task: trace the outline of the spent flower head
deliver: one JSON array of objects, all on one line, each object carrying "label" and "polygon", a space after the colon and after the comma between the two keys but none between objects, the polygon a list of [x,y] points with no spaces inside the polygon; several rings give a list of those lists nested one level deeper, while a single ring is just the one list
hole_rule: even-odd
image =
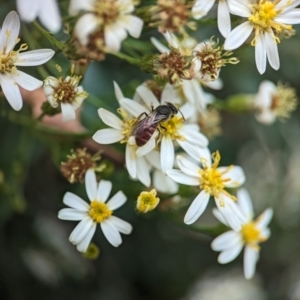
[{"label": "spent flower head", "polygon": [[[74,120],[76,117],[75,111],[80,107],[84,99],[88,98],[88,92],[84,91],[82,86],[79,85],[81,80],[82,76],[73,75],[74,69],[72,66],[71,76],[68,76],[65,78],[61,76],[57,78],[52,76],[47,77],[44,82],[44,91],[47,99],[50,104],[54,109],[60,106],[62,114],[62,120],[67,121]],[[61,73],[61,67],[57,66],[58,69]]]},{"label": "spent flower head", "polygon": [[254,105],[257,111],[256,118],[260,123],[269,124],[274,123],[277,117],[281,122],[290,117],[291,112],[295,110],[297,106],[298,101],[295,89],[281,83],[280,82],[276,85],[269,81],[264,81],[259,85],[259,90],[257,94],[254,99]]},{"label": "spent flower head", "polygon": [[[246,219],[242,224],[241,229],[238,231],[234,230],[223,233],[212,242],[211,246],[214,251],[221,251],[217,261],[222,264],[228,263],[236,258],[241,251],[243,247],[245,247],[244,256],[244,274],[246,279],[251,279],[255,273],[255,269],[259,256],[260,249],[259,244],[266,241],[270,235],[270,229],[267,227],[272,217],[273,213],[271,208],[266,209],[256,220],[253,220],[253,210],[251,200],[248,193],[244,188],[237,191],[238,205],[239,209]],[[223,212],[216,210],[212,211],[216,217],[224,224],[231,227],[226,220]]]},{"label": "spent flower head", "polygon": [[117,192],[111,199],[107,201],[112,188],[112,184],[110,181],[102,180],[98,183],[97,182],[95,172],[91,169],[86,172],[85,179],[86,192],[90,201],[89,204],[73,193],[68,192],[64,195],[63,202],[71,208],[67,208],[61,209],[58,214],[58,218],[63,220],[80,221],[79,223],[72,232],[69,238],[70,242],[77,246],[78,251],[82,252],[86,252],[96,230],[97,223],[99,224],[106,238],[114,247],[118,247],[122,243],[122,239],[120,233],[126,234],[130,234],[132,230],[132,226],[125,221],[113,215],[115,210],[123,205],[127,199],[122,191]]},{"label": "spent flower head", "polygon": [[77,148],[75,151],[72,149],[70,154],[66,156],[68,157],[66,162],[61,162],[61,166],[60,170],[64,177],[71,183],[79,182],[83,183],[87,170],[92,169],[100,173],[107,166],[104,164],[98,165],[98,162],[101,158],[100,152],[98,152],[93,155],[87,152],[87,148]]},{"label": "spent flower head", "polygon": [[153,23],[149,23],[151,27],[158,27],[159,31],[163,33],[167,31],[172,32],[179,32],[184,35],[186,32],[184,27],[186,26],[192,29],[196,29],[196,23],[188,20],[191,14],[190,9],[192,5],[189,1],[183,0],[158,0],[156,5],[150,9],[151,17]]}]

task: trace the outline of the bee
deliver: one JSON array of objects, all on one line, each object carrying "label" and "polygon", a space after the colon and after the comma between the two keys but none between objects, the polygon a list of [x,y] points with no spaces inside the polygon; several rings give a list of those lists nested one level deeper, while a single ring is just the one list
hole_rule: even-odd
[{"label": "bee", "polygon": [[[157,128],[160,131],[157,126],[162,122],[164,122],[170,119],[179,112],[180,112],[184,120],[184,117],[180,111],[180,110],[175,107],[172,103],[167,102],[166,104],[160,105],[153,109],[152,107],[152,113],[148,114],[144,112],[138,118],[132,129],[131,135],[135,137],[136,144],[140,147],[146,144],[150,139],[156,130]],[[142,120],[141,118],[144,114],[145,116]]]}]

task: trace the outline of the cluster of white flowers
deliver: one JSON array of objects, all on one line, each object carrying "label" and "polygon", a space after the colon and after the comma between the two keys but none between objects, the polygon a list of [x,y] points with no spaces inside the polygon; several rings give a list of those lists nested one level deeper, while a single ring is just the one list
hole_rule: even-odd
[{"label": "cluster of white flowers", "polygon": [[[131,99],[125,97],[118,84],[114,82],[115,96],[118,102],[117,115],[101,106],[98,110],[99,117],[108,128],[101,127],[91,138],[99,144],[125,143],[125,165],[131,179],[139,181],[148,188],[152,188],[150,192],[141,192],[137,202],[138,209],[145,213],[155,208],[160,201],[156,193],[177,194],[180,184],[199,188],[199,193],[191,203],[183,219],[186,225],[194,224],[206,210],[210,197],[214,198],[217,208],[212,212],[219,221],[232,229],[217,237],[212,243],[212,249],[221,252],[217,261],[223,264],[232,261],[244,248],[244,275],[248,279],[253,277],[259,254],[259,244],[269,238],[271,232],[267,227],[272,217],[272,209],[268,208],[261,216],[253,221],[253,210],[250,198],[246,190],[240,188],[247,179],[241,167],[232,165],[225,167],[219,166],[221,158],[219,151],[212,153],[209,149],[209,136],[204,130],[210,120],[210,109],[216,102],[211,94],[204,92],[203,85],[218,90],[224,85],[219,77],[222,66],[239,63],[230,51],[239,47],[254,33],[250,44],[255,47],[255,57],[257,69],[261,74],[265,72],[267,59],[273,69],[279,70],[279,58],[277,46],[282,35],[290,37],[293,33],[292,24],[300,24],[300,0],[207,0],[196,0],[189,8],[192,16],[196,19],[204,18],[216,2],[218,6],[218,27],[225,40],[224,45],[219,45],[219,40],[212,39],[199,43],[195,39],[186,35],[179,39],[172,31],[161,30],[167,42],[168,47],[152,36],[151,41],[160,53],[140,60],[138,65],[143,69],[143,61],[147,67],[148,72],[154,74],[153,79],[140,83]],[[115,54],[120,51],[123,41],[128,34],[135,38],[140,38],[144,23],[142,9],[137,16],[133,15],[136,2],[132,0],[70,0],[69,13],[74,23],[70,35],[68,49],[78,46],[93,51],[96,46],[100,52]],[[127,197],[120,191],[107,201],[112,188],[111,181],[101,180],[98,184],[94,167],[86,164],[84,180],[89,204],[74,194],[67,192],[62,202],[70,207],[59,211],[58,218],[65,220],[80,221],[69,237],[80,252],[86,252],[94,235],[98,222],[109,243],[117,248],[122,242],[121,234],[131,234],[132,225],[112,215],[114,211],[126,202]],[[42,64],[51,59],[55,52],[49,48],[24,52],[29,47],[22,43],[17,51],[13,49],[19,41],[20,21],[16,12],[12,11],[6,17],[0,32],[0,82],[3,93],[14,110],[21,110],[22,99],[19,87],[32,91],[42,86],[43,82],[17,69],[20,66],[34,66]],[[267,124],[273,123],[276,118],[287,118],[296,106],[296,96],[294,90],[281,84],[276,85],[269,81],[263,81],[258,92],[252,99],[252,108],[258,121]],[[44,80],[44,93],[50,107],[62,111],[62,121],[75,120],[77,110],[88,95],[80,84],[83,74],[74,75],[72,66],[71,76],[57,78],[50,76]],[[32,22],[37,16],[46,28],[56,34],[63,26],[56,1],[30,1],[17,0],[17,6],[22,20]],[[231,30],[230,14],[246,18],[245,22]],[[92,58],[84,57],[82,50],[71,53],[82,61]],[[165,19],[173,14],[169,11],[163,15]],[[74,168],[78,171],[80,158]],[[183,9],[182,18],[188,18]],[[206,115],[206,123],[201,122]],[[172,27],[177,24],[173,19]],[[183,155],[175,155],[182,151]]]}]

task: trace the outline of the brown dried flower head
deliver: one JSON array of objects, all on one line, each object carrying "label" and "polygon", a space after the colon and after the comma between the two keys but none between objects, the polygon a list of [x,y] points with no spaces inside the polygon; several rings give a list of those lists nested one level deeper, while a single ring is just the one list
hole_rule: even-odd
[{"label": "brown dried flower head", "polygon": [[67,155],[68,160],[61,163],[61,172],[66,179],[71,183],[80,182],[84,182],[85,174],[88,169],[92,168],[98,171],[102,171],[105,167],[105,165],[97,166],[97,162],[101,159],[100,153],[98,151],[96,154],[92,155],[88,153],[86,148],[79,148],[74,151],[72,148],[70,155]]},{"label": "brown dried flower head", "polygon": [[159,31],[163,33],[167,31],[172,32],[179,32],[183,34],[185,33],[185,25],[191,29],[196,29],[196,23],[188,20],[191,14],[190,8],[192,7],[192,3],[185,0],[158,0],[157,5],[152,7],[150,11],[153,23],[149,23],[151,27],[158,27]]},{"label": "brown dried flower head", "polygon": [[202,63],[200,71],[201,79],[205,81],[212,81],[216,80],[219,76],[220,69],[227,64],[236,64],[240,61],[235,57],[227,58],[233,54],[229,51],[224,51],[223,46],[219,46],[219,41],[214,42],[212,37],[209,42],[204,42],[199,44],[194,48],[193,55],[199,59]]},{"label": "brown dried flower head", "polygon": [[221,135],[222,131],[221,126],[221,117],[219,112],[216,108],[212,107],[208,107],[207,111],[204,113],[199,114],[198,123],[200,127],[201,131],[205,136],[211,140],[217,136]]},{"label": "brown dried flower head", "polygon": [[178,49],[172,48],[169,53],[166,52],[161,54],[154,62],[154,70],[162,79],[167,80],[171,84],[178,83],[182,79],[191,80],[195,75],[199,71],[201,64],[199,60],[192,56],[186,56],[182,55]]}]

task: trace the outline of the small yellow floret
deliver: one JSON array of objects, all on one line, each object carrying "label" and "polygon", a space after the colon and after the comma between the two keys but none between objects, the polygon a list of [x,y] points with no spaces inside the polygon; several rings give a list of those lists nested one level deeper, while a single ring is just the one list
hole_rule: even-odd
[{"label": "small yellow floret", "polygon": [[88,247],[88,248],[84,254],[83,252],[83,255],[86,259],[93,260],[97,259],[99,257],[100,251],[99,247],[94,244],[95,243],[90,243]]},{"label": "small yellow floret", "polygon": [[149,192],[144,191],[139,194],[137,201],[137,207],[136,205],[137,210],[143,213],[147,213],[147,212],[152,210],[155,209],[158,204],[160,200],[157,196],[156,198],[157,193],[155,189],[153,189]]},{"label": "small yellow floret", "polygon": [[170,136],[173,140],[177,139],[181,140],[185,140],[183,136],[178,133],[178,131],[183,125],[184,120],[183,119],[182,117],[176,115],[174,116],[168,120],[160,123],[161,133],[166,136]]},{"label": "small yellow floret", "polygon": [[103,221],[111,216],[113,212],[111,211],[105,203],[94,200],[90,204],[89,216],[96,222],[99,223],[103,222]]},{"label": "small yellow floret", "polygon": [[255,223],[256,222],[248,222],[242,226],[241,232],[243,237],[244,243],[252,246],[259,249],[258,243],[260,243],[266,240],[265,238],[261,236],[261,232],[257,227]]}]

